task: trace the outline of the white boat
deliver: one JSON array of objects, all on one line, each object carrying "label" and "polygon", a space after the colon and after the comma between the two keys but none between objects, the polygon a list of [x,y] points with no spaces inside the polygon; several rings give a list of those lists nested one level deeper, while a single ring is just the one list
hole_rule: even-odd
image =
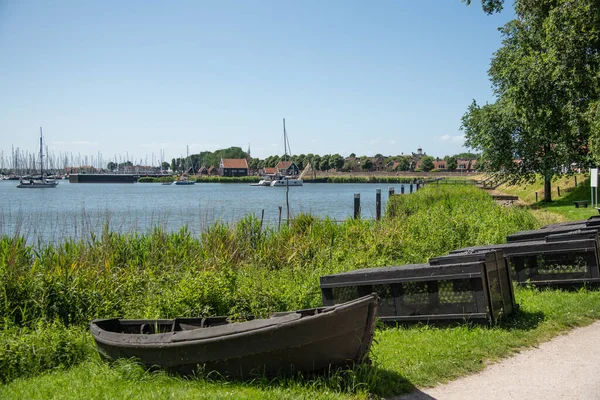
[{"label": "white boat", "polygon": [[298,179],[290,176],[282,176],[270,182],[270,186],[301,186],[303,185],[303,181],[302,179]]},{"label": "white boat", "polygon": [[53,188],[57,186],[58,182],[55,177],[48,176],[44,177],[43,150],[43,140],[42,129],[40,126],[40,174],[39,178],[37,177],[25,178],[26,179],[21,178],[20,182],[17,186],[17,188]]},{"label": "white boat", "polygon": [[[283,187],[296,186],[303,186],[303,180],[299,176],[295,175],[282,175],[279,171],[286,170],[289,172],[291,166],[287,165],[280,169],[278,169],[278,174],[272,175],[265,175],[265,179],[264,179],[259,182],[259,186]],[[286,161],[279,162],[281,164],[285,163],[293,165],[296,169],[295,163],[289,161],[289,154],[288,156],[289,144],[285,123],[285,119],[283,119],[284,148],[284,158]],[[279,166],[276,168],[280,168]]]}]

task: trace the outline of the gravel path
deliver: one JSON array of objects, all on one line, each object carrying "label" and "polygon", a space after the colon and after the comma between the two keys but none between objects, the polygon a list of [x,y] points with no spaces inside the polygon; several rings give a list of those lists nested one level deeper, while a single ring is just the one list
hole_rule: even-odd
[{"label": "gravel path", "polygon": [[479,373],[428,389],[416,390],[410,394],[398,397],[397,400],[423,400],[482,399],[489,400],[524,399],[533,400],[576,399],[580,400],[600,399],[600,320],[588,326],[576,329],[542,344],[538,347],[526,350],[512,357],[491,365]]}]

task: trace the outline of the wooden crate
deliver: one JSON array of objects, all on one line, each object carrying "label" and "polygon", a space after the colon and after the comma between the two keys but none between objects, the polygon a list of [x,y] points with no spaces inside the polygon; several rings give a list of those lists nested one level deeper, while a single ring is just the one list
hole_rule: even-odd
[{"label": "wooden crate", "polygon": [[497,245],[483,246],[466,248],[453,251],[452,255],[463,255],[467,261],[469,255],[492,250],[500,250],[511,267],[513,280],[519,284],[533,284],[537,286],[582,286],[586,284],[600,284],[600,245],[598,233],[585,230],[578,230],[569,232],[548,235],[542,240],[523,241]]},{"label": "wooden crate", "polygon": [[381,299],[378,316],[383,321],[404,323],[458,321],[496,322],[501,316],[510,314],[514,307],[514,297],[506,264],[500,252],[492,251],[472,256],[466,263],[445,263],[441,265],[417,264],[364,269],[321,277],[320,282],[324,306],[338,304],[362,296],[366,293],[376,292]]},{"label": "wooden crate", "polygon": [[550,235],[572,232],[573,231],[580,231],[584,233],[597,233],[600,228],[600,216],[593,216],[585,220],[573,221],[569,222],[547,225],[539,229],[519,232],[507,236],[507,242],[510,243],[535,240],[541,240]]}]

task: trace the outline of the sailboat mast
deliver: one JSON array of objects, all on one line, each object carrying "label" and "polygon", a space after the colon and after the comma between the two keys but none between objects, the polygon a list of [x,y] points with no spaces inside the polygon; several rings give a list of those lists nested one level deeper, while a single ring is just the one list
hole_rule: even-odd
[{"label": "sailboat mast", "polygon": [[283,123],[284,147],[284,160],[287,161],[287,154],[288,150],[287,145],[287,136],[285,124],[285,118],[283,118]]},{"label": "sailboat mast", "polygon": [[43,178],[43,151],[42,132],[42,127],[40,127],[40,174],[42,180]]}]

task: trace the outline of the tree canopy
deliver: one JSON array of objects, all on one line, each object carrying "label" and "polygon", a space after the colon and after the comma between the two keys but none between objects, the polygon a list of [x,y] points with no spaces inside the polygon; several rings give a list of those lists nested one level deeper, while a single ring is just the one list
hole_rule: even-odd
[{"label": "tree canopy", "polygon": [[[599,159],[598,132],[594,128],[598,115],[600,56],[600,3],[596,0],[515,0],[517,18],[502,27],[503,46],[495,53],[488,73],[497,98],[496,103],[480,106],[474,101],[469,107],[462,120],[467,146],[482,152],[482,162],[487,171],[502,172],[509,182],[515,183],[532,181],[538,173],[544,177],[545,201],[551,201],[551,179],[572,164],[586,165],[592,157]],[[501,9],[502,1],[483,1],[484,10],[488,12]]]}]

